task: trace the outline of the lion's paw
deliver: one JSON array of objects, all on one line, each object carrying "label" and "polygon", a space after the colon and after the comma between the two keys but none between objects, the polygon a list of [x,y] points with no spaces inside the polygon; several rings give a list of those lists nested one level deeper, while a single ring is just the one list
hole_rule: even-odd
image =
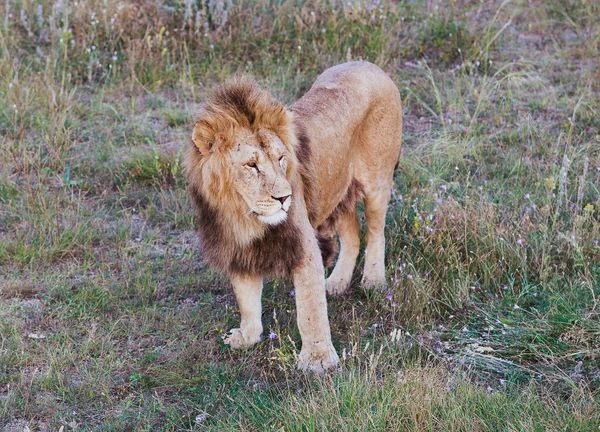
[{"label": "lion's paw", "polygon": [[386,284],[385,275],[378,274],[364,274],[362,281],[362,286],[367,289],[374,290],[378,289],[382,290],[386,288]]},{"label": "lion's paw", "polygon": [[306,372],[322,375],[326,371],[336,367],[339,363],[339,357],[332,345],[329,349],[321,353],[309,352],[302,350],[298,360],[297,368]]},{"label": "lion's paw", "polygon": [[253,337],[248,337],[248,335],[244,335],[244,332],[239,328],[235,328],[230,330],[227,334],[223,336],[224,343],[235,349],[247,348],[252,346],[260,341],[260,335]]},{"label": "lion's paw", "polygon": [[350,284],[350,280],[342,279],[332,279],[332,277],[326,278],[326,290],[328,294],[333,295],[337,295],[342,294],[346,292]]}]

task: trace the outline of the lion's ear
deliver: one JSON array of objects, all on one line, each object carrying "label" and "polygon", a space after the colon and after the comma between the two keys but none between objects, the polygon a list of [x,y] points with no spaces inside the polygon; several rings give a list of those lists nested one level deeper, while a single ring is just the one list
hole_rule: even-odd
[{"label": "lion's ear", "polygon": [[212,154],[214,145],[214,141],[208,138],[207,137],[207,131],[200,124],[196,124],[194,128],[193,133],[192,140],[194,144],[198,149],[204,158],[208,158]]}]

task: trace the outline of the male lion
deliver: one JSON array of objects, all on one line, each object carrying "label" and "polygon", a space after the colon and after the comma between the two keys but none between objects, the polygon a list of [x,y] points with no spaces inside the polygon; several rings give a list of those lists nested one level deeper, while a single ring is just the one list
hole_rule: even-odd
[{"label": "male lion", "polygon": [[[400,153],[402,124],[400,96],[395,84],[380,68],[368,62],[353,62],[332,67],[319,76],[307,94],[288,109],[248,79],[234,79],[217,89],[203,107],[193,131],[192,141],[185,162],[189,185],[188,190],[195,204],[202,250],[208,263],[229,276],[240,308],[241,326],[231,330],[224,342],[234,348],[247,347],[259,342],[263,329],[261,318],[261,298],[263,277],[292,276],[295,287],[298,325],[302,340],[298,368],[318,372],[336,365],[339,360],[331,341],[325,291],[331,294],[344,293],[348,288],[359,251],[360,229],[357,213],[357,202],[363,199],[367,229],[363,284],[369,288],[385,284],[385,249],[384,228],[394,171]],[[332,236],[335,232],[340,236],[341,250],[332,274],[325,281],[324,266],[333,253]]]}]

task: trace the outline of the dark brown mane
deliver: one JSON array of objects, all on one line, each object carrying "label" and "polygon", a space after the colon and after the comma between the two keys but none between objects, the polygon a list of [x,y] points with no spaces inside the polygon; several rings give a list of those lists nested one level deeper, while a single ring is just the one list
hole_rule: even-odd
[{"label": "dark brown mane", "polygon": [[265,276],[288,276],[302,260],[304,251],[302,249],[300,239],[300,230],[292,223],[290,218],[276,226],[269,226],[265,233],[262,237],[255,239],[245,246],[239,246],[233,239],[229,238],[226,227],[222,226],[222,219],[219,215],[218,210],[212,207],[195,187],[191,186],[188,189],[196,207],[200,241],[202,251],[207,262],[212,266],[221,271],[236,274],[253,274]]},{"label": "dark brown mane", "polygon": [[[198,181],[199,170],[208,148],[215,141],[215,137],[220,136],[222,142],[224,133],[232,134],[235,127],[243,127],[255,130],[262,127],[269,128],[282,138],[297,163],[297,173],[300,177],[309,220],[313,226],[318,215],[316,208],[320,199],[320,192],[314,185],[315,176],[311,158],[311,143],[305,128],[299,118],[286,110],[284,106],[258,87],[254,81],[243,78],[233,80],[215,90],[205,105],[194,130],[194,138],[187,156],[186,167],[190,180],[188,190],[196,208],[200,242],[205,259],[214,268],[227,273],[269,276],[288,276],[304,259],[299,230],[294,224],[292,216],[277,226],[267,226],[261,235],[242,245],[233,238],[234,230],[227,226],[223,211],[214,199],[203,195],[204,188]],[[322,254],[324,265],[329,267],[338,247],[335,239],[325,233],[323,226],[315,232]],[[353,183],[346,197],[327,220],[324,225],[334,225],[337,216],[356,205],[360,187]],[[295,207],[293,203],[289,211],[291,216]]]},{"label": "dark brown mane", "polygon": [[[265,276],[289,276],[297,265],[302,262],[304,252],[300,240],[300,230],[292,223],[292,217],[287,218],[283,223],[275,226],[269,226],[262,237],[255,239],[245,246],[237,246],[234,240],[228,237],[228,230],[222,224],[223,218],[219,216],[219,211],[208,203],[195,185],[189,184],[188,191],[196,207],[197,219],[201,247],[204,257],[209,264],[220,271],[237,274],[255,274]],[[315,230],[325,267],[331,265],[337,248],[334,239],[328,236],[323,236]],[[308,175],[308,167],[310,155],[310,144],[305,134],[297,139],[300,144],[298,151],[300,167],[300,173],[304,172]],[[312,190],[307,185],[311,179],[303,178],[305,194]],[[290,217],[294,210],[294,204],[290,207]],[[307,170],[302,169],[307,166]]]}]

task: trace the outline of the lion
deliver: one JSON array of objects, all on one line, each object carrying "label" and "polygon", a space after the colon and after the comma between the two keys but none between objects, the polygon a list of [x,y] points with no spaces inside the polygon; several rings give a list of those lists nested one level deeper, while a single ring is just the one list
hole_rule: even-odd
[{"label": "lion", "polygon": [[[339,359],[331,340],[326,294],[340,294],[346,292],[350,284],[360,247],[360,230],[357,205],[363,201],[366,224],[366,244],[362,282],[366,288],[385,286],[385,247],[384,228],[395,168],[400,156],[402,128],[401,99],[396,85],[378,66],[362,61],[338,65],[323,72],[304,96],[287,108],[248,78],[235,78],[216,89],[203,106],[193,130],[192,141],[184,161],[189,193],[196,209],[201,250],[207,263],[229,277],[240,309],[241,323],[224,337],[224,342],[233,348],[250,347],[262,339],[261,298],[264,279],[270,277],[291,277],[294,283],[298,325],[302,341],[298,362],[299,369],[320,373],[338,364]],[[326,281],[324,269],[335,251],[333,234],[339,235],[340,250],[335,266]]]}]

